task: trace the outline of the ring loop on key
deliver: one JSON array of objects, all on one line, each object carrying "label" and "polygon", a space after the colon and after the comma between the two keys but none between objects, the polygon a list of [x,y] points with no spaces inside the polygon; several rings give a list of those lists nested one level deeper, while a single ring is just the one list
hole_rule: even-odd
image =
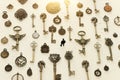
[{"label": "ring loop on key", "polygon": [[22,30],[23,29],[19,26],[16,26],[12,29],[17,32]]},{"label": "ring loop on key", "polygon": [[101,44],[99,44],[98,42],[93,46],[97,49],[101,48]]},{"label": "ring loop on key", "polygon": [[79,31],[78,34],[80,36],[85,36],[86,34],[86,32],[84,31]]}]

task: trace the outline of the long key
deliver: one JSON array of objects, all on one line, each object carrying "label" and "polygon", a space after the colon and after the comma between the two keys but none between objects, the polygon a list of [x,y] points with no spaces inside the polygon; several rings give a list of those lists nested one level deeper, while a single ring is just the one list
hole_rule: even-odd
[{"label": "long key", "polygon": [[70,60],[68,60],[68,66],[69,76],[74,75],[75,75],[75,71],[72,71],[71,68]]},{"label": "long key", "polygon": [[66,14],[65,19],[69,19],[69,7],[70,1],[68,0],[64,0],[65,6],[66,4],[66,8],[67,16]]},{"label": "long key", "polygon": [[34,14],[31,15],[32,21],[32,26],[34,29],[35,25],[34,23],[35,15]]},{"label": "long key", "polygon": [[107,60],[109,60],[113,61],[113,58],[111,46],[109,46],[110,56],[107,56]]},{"label": "long key", "polygon": [[96,6],[96,0],[93,0],[94,5],[95,9],[94,8],[95,13],[99,13],[99,11]]},{"label": "long key", "polygon": [[101,44],[99,44],[98,42],[93,46],[96,48],[98,56],[98,59],[97,64],[100,64],[101,62],[100,52]]},{"label": "long key", "polygon": [[69,33],[69,41],[71,41],[72,40],[71,35],[72,29],[70,25],[68,29],[67,29]]},{"label": "long key", "polygon": [[32,48],[32,52],[33,50],[32,55],[32,61],[31,59],[30,63],[34,63],[35,59],[35,50],[37,46],[37,44],[34,40],[30,45]]},{"label": "long key", "polygon": [[52,37],[54,36],[54,32],[51,32],[51,43],[56,43],[56,40]]},{"label": "long key", "polygon": [[104,20],[106,24],[106,28],[104,28],[105,33],[106,32],[109,32],[108,25],[109,17],[105,15],[103,18],[103,20]]}]

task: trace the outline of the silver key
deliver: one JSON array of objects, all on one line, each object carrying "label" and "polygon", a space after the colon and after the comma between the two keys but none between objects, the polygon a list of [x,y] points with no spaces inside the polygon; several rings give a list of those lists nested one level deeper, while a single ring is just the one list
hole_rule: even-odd
[{"label": "silver key", "polygon": [[94,6],[95,10],[94,8],[95,13],[99,13],[99,11],[96,6],[96,0],[93,0]]},{"label": "silver key", "polygon": [[106,24],[106,28],[104,28],[105,33],[106,32],[109,32],[108,25],[109,17],[105,15],[103,18],[103,20],[104,20]]},{"label": "silver key", "polygon": [[34,14],[31,15],[32,21],[32,26],[34,29],[35,25],[34,23],[35,15]]},{"label": "silver key", "polygon": [[69,33],[69,41],[71,41],[72,40],[71,35],[72,29],[70,25],[68,29],[67,29]]}]

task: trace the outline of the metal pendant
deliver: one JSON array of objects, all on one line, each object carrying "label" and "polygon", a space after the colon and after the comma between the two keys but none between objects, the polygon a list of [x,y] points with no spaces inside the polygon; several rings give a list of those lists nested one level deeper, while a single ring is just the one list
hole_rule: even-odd
[{"label": "metal pendant", "polygon": [[22,5],[26,3],[28,1],[26,0],[18,0],[18,2],[22,4]]},{"label": "metal pendant", "polygon": [[27,74],[28,76],[32,76],[32,69],[30,68],[27,70]]},{"label": "metal pendant", "polygon": [[112,11],[112,7],[108,4],[110,3],[106,3],[104,9],[106,12],[111,12]]},{"label": "metal pendant", "polygon": [[31,6],[35,9],[39,8],[38,7],[38,4],[36,3],[35,3]]},{"label": "metal pendant", "polygon": [[114,18],[114,23],[118,26],[120,26],[120,17],[118,16]]},{"label": "metal pendant", "polygon": [[10,72],[12,70],[12,66],[9,64],[5,66],[5,71]]},{"label": "metal pendant", "polygon": [[56,24],[60,24],[61,22],[61,18],[57,15],[53,20],[54,23]]},{"label": "metal pendant", "polygon": [[5,26],[8,27],[10,27],[12,24],[13,23],[9,20],[5,22]]},{"label": "metal pendant", "polygon": [[23,55],[22,57],[22,52],[19,57],[18,55],[17,59],[16,57],[15,63],[18,67],[22,67],[26,65],[27,61],[27,60]]},{"label": "metal pendant", "polygon": [[49,53],[49,47],[45,42],[41,47],[41,52],[44,53]]},{"label": "metal pendant", "polygon": [[7,7],[7,9],[13,9],[13,5],[11,4],[10,3]]},{"label": "metal pendant", "polygon": [[8,42],[8,38],[6,36],[2,38],[1,41],[2,44],[7,44]]},{"label": "metal pendant", "polygon": [[8,18],[7,11],[3,11],[2,19],[3,17],[3,19],[7,19]]},{"label": "metal pendant", "polygon": [[1,53],[1,57],[3,58],[7,58],[9,55],[9,53],[5,47]]}]

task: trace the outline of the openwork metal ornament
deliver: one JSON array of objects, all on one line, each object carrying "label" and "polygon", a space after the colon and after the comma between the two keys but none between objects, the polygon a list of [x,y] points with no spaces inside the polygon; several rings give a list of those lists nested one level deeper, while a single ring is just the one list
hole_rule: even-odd
[{"label": "openwork metal ornament", "polygon": [[28,1],[26,0],[18,0],[18,2],[22,4],[22,5],[26,3]]},{"label": "openwork metal ornament", "polygon": [[59,54],[50,54],[50,57],[49,58],[52,63],[57,63],[61,58]]},{"label": "openwork metal ornament", "polygon": [[26,18],[28,14],[27,13],[24,9],[21,8],[19,9],[15,12],[14,16],[21,21]]}]

